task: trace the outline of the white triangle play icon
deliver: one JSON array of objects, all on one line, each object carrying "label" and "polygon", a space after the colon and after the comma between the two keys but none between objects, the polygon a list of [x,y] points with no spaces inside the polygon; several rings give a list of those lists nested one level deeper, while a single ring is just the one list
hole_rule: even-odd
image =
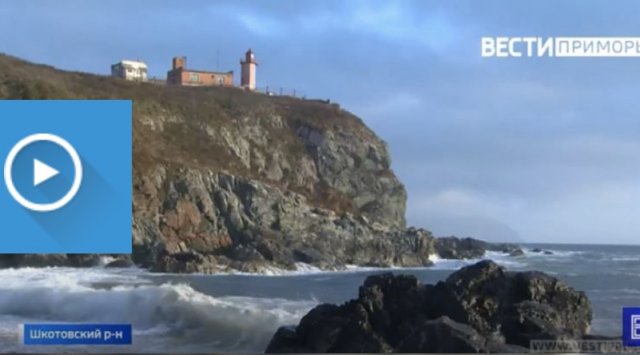
[{"label": "white triangle play icon", "polygon": [[46,181],[59,174],[59,171],[40,161],[36,159],[34,159],[33,169],[34,167],[33,180],[34,186],[37,186]]}]

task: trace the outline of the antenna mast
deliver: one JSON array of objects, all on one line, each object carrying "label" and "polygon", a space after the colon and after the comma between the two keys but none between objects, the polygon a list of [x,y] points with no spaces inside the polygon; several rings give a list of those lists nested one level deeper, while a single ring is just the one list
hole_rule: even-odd
[{"label": "antenna mast", "polygon": [[217,62],[216,67],[216,71],[220,72],[220,51],[218,47],[217,49],[216,58]]}]

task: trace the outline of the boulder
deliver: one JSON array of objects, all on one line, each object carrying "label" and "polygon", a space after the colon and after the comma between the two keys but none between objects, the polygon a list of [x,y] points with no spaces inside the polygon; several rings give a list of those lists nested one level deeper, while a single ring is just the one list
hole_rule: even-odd
[{"label": "boulder", "polygon": [[0,268],[9,268],[32,267],[38,268],[47,267],[91,267],[99,265],[100,261],[99,255],[93,254],[5,254],[0,256]]},{"label": "boulder", "polygon": [[515,256],[523,255],[524,253],[518,245],[507,243],[492,243],[472,238],[459,238],[451,236],[452,237],[446,237],[436,238],[434,242],[435,249],[439,257],[446,259],[477,259],[483,257],[487,251],[493,251]]},{"label": "boulder", "polygon": [[135,265],[131,259],[131,258],[127,256],[122,256],[124,257],[119,257],[112,261],[106,264],[105,263],[105,268],[127,268],[135,266]]},{"label": "boulder", "polygon": [[486,243],[477,239],[469,238],[444,237],[435,239],[435,248],[437,253],[441,258],[450,259],[463,259],[480,258],[485,255],[486,247]]},{"label": "boulder", "polygon": [[461,269],[435,285],[422,285],[414,276],[386,274],[369,276],[359,290],[358,298],[339,306],[327,304],[318,306],[303,317],[297,327],[283,327],[277,331],[267,348],[267,352],[440,352],[524,352],[533,339],[580,339],[593,336],[587,334],[592,315],[589,302],[584,293],[576,291],[557,279],[539,272],[510,272],[491,261],[483,261]]},{"label": "boulder", "polygon": [[463,268],[449,276],[445,282],[438,283],[431,292],[434,302],[430,312],[434,315],[448,315],[453,319],[470,325],[483,334],[502,332],[507,343],[528,346],[528,339],[545,339],[580,338],[587,333],[592,315],[590,304],[584,293],[576,291],[557,279],[540,272],[507,272],[492,261],[485,260],[471,266]]},{"label": "boulder", "polygon": [[494,340],[489,337],[484,336],[468,325],[456,322],[445,316],[432,320],[428,320],[419,326],[402,341],[398,348],[398,352],[407,353],[407,352],[434,353],[476,353],[497,352],[502,353],[527,352],[527,348],[505,344],[499,340]]},{"label": "boulder", "polygon": [[486,242],[485,246],[486,250],[491,251],[500,252],[506,254],[515,254],[520,255],[524,254],[523,249],[522,251],[521,247],[516,244],[508,243],[492,243]]},{"label": "boulder", "polygon": [[515,250],[509,253],[509,256],[514,257],[523,256],[525,252],[520,249],[517,250]]}]

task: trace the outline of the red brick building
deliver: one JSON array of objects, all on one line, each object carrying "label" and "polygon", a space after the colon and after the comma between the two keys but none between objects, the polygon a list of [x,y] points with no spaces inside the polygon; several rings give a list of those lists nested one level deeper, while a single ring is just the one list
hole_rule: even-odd
[{"label": "red brick building", "polygon": [[174,57],[172,63],[172,69],[167,74],[167,84],[172,85],[195,86],[233,86],[233,71],[225,72],[217,72],[186,69],[186,57]]}]

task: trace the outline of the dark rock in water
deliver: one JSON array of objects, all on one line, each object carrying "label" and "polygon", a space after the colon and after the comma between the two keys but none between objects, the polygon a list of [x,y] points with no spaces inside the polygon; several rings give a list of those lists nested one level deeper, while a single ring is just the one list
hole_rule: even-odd
[{"label": "dark rock in water", "polygon": [[542,252],[546,255],[553,255],[553,252],[546,250]]},{"label": "dark rock in water", "polygon": [[66,266],[73,267],[89,267],[98,266],[100,263],[100,256],[96,254],[67,254],[67,262]]},{"label": "dark rock in water", "polygon": [[518,245],[509,243],[490,243],[486,242],[485,248],[489,251],[494,251],[503,253],[508,254],[524,254],[523,250]]},{"label": "dark rock in water", "polygon": [[487,339],[476,331],[471,327],[465,324],[458,323],[445,316],[432,320],[427,320],[417,326],[415,330],[404,339],[399,346],[398,352],[424,352],[428,353],[437,352],[452,352],[467,353],[488,352],[487,343]]},{"label": "dark rock in water", "polygon": [[270,352],[269,348],[277,349],[277,352],[284,353],[293,353],[297,351],[301,345],[299,343],[295,327],[289,326],[285,326],[278,328],[271,341],[267,348],[266,352]]},{"label": "dark rock in water", "polygon": [[586,335],[592,316],[589,302],[584,293],[574,290],[555,278],[538,272],[508,272],[491,261],[483,261],[453,273],[447,280],[433,285],[421,285],[414,276],[383,274],[368,277],[360,288],[358,298],[339,306],[327,304],[318,306],[303,317],[297,327],[283,327],[277,331],[266,350],[268,352],[515,352],[526,352],[531,339],[582,339]]},{"label": "dark rock in water", "polygon": [[7,254],[3,255],[0,255],[0,267],[5,268],[32,267],[61,266],[65,266],[67,261],[67,256],[64,254]]},{"label": "dark rock in water", "polygon": [[437,253],[441,258],[450,259],[467,259],[480,258],[484,256],[486,251],[493,251],[508,254],[520,255],[524,253],[518,245],[506,243],[491,243],[472,238],[443,237],[441,238],[436,238],[434,245]]},{"label": "dark rock in water", "polygon": [[547,255],[553,255],[553,252],[552,252],[548,250],[544,250],[540,248],[535,248],[531,250],[531,252],[536,253],[541,253]]},{"label": "dark rock in water", "polygon": [[583,292],[576,291],[557,279],[539,272],[505,272],[503,268],[490,261],[484,261],[462,269],[449,276],[445,283],[440,283],[434,287],[437,302],[446,304],[443,312],[441,307],[432,309],[436,315],[441,312],[456,320],[469,324],[482,333],[486,334],[501,331],[507,343],[524,346],[528,346],[530,339],[541,339],[580,338],[587,332],[592,316],[590,304]]},{"label": "dark rock in water", "polygon": [[439,256],[446,259],[464,259],[479,258],[483,256],[485,252],[487,243],[476,239],[469,238],[444,237],[435,239],[435,248]]},{"label": "dark rock in water", "polygon": [[516,250],[515,250],[509,253],[509,256],[514,257],[520,256],[524,255],[524,251],[523,251],[520,249]]},{"label": "dark rock in water", "polygon": [[110,262],[105,265],[105,268],[127,268],[135,266],[135,265],[131,259],[131,258],[127,256],[122,256],[124,257],[119,257],[116,259]]},{"label": "dark rock in water", "polygon": [[471,326],[453,321],[448,316],[443,316],[434,320],[428,320],[418,327],[403,340],[396,351],[404,353],[409,352],[434,353],[469,353],[492,352],[508,353],[519,352],[527,352],[526,348],[506,344],[500,340],[493,340],[480,334],[474,329]]},{"label": "dark rock in water", "polygon": [[95,254],[7,254],[3,255],[0,255],[0,268],[9,268],[32,267],[38,268],[45,267],[90,267],[99,265],[100,261],[100,257]]}]

